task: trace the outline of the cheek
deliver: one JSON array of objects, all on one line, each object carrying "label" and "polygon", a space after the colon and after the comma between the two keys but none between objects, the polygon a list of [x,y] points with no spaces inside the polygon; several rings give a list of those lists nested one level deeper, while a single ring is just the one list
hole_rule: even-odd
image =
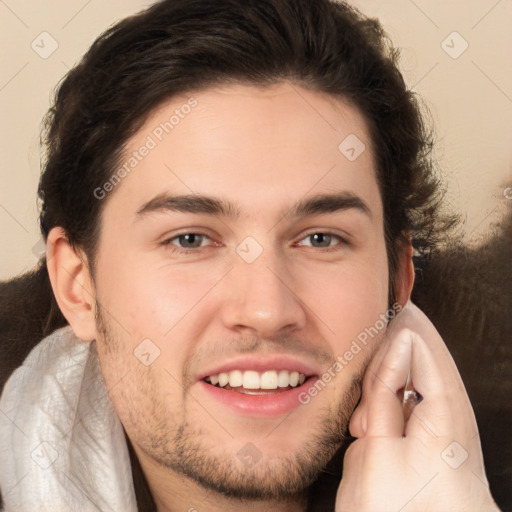
[{"label": "cheek", "polygon": [[192,336],[203,328],[208,322],[212,313],[211,303],[212,291],[218,281],[213,272],[186,272],[177,268],[172,268],[168,270],[157,269],[153,274],[146,274],[145,279],[138,279],[136,285],[137,293],[131,295],[130,317],[129,321],[136,329],[145,328],[161,338],[174,338],[185,329],[188,333],[188,337]]},{"label": "cheek", "polygon": [[342,265],[329,267],[320,273],[317,269],[308,273],[302,272],[301,298],[314,314],[325,328],[326,336],[330,341],[332,351],[336,353],[343,352],[346,346],[364,329],[373,325],[388,308],[387,302],[388,294],[388,272],[384,253],[381,257],[355,259]]},{"label": "cheek", "polygon": [[146,353],[153,357],[153,349],[146,346],[143,351],[138,351],[139,358],[136,357],[137,350],[133,353],[121,353],[114,351],[101,351],[99,355],[103,373],[111,400],[118,415],[131,440],[143,445],[151,444],[151,433],[157,433],[161,425],[167,425],[166,432],[171,438],[174,425],[184,422],[182,403],[182,388],[176,381],[174,374],[179,375],[164,359],[163,353],[147,366],[144,356]]},{"label": "cheek", "polygon": [[325,366],[321,380],[328,383],[329,392],[325,394],[325,400],[330,403],[333,411],[338,411],[341,403],[351,403],[346,394],[356,381],[361,378],[362,372],[382,341],[387,326],[386,315],[388,308],[387,284],[388,280],[387,266],[372,265],[368,266],[356,263],[340,272],[333,273],[328,279],[325,275],[322,281],[317,281],[318,285],[311,293],[310,303],[315,304],[321,321],[316,324],[324,328],[324,335],[335,362]]},{"label": "cheek", "polygon": [[178,265],[158,266],[151,266],[136,258],[126,256],[120,262],[119,258],[109,260],[105,257],[103,266],[98,265],[98,298],[120,325],[134,337],[148,337],[155,336],[160,339],[168,334],[191,313],[195,311],[203,298],[218,280],[215,273],[208,269],[204,272],[188,271]]}]

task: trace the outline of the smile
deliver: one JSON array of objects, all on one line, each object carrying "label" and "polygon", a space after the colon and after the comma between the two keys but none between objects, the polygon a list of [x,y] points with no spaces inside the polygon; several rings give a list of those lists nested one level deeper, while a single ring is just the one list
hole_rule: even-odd
[{"label": "smile", "polygon": [[303,405],[299,400],[299,395],[310,387],[318,377],[318,372],[302,362],[283,356],[276,356],[263,358],[245,357],[230,361],[221,367],[213,368],[199,376],[198,383],[202,391],[208,395],[210,401],[214,401],[239,415],[261,418],[275,417],[287,414],[295,408]]},{"label": "smile", "polygon": [[294,388],[304,383],[306,379],[306,375],[297,371],[279,370],[269,370],[262,372],[253,371],[253,370],[244,371],[236,369],[229,372],[224,372],[206,377],[205,382],[224,389],[250,394],[256,392],[276,390],[282,391],[287,389]]}]

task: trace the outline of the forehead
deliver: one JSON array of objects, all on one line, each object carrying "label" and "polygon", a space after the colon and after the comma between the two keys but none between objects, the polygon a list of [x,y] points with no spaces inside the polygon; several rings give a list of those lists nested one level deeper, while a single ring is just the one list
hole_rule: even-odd
[{"label": "forehead", "polygon": [[161,193],[210,195],[227,199],[241,205],[241,211],[265,208],[266,213],[310,194],[332,193],[346,191],[366,196],[367,201],[380,211],[380,200],[375,177],[371,143],[365,121],[359,112],[345,101],[287,83],[282,83],[265,88],[241,85],[222,86],[174,97],[154,111],[139,130],[127,143],[116,173],[122,175],[113,188],[106,210],[122,210],[124,215],[135,215],[142,204]]}]

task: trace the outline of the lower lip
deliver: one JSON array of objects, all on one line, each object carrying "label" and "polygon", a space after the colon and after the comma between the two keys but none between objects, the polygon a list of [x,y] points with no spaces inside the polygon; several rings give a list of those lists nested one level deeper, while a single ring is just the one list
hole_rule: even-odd
[{"label": "lower lip", "polygon": [[273,393],[253,395],[227,390],[207,383],[203,381],[197,383],[217,401],[241,414],[248,416],[265,418],[278,416],[287,414],[297,407],[302,405],[299,399],[301,393],[307,392],[315,377],[310,377],[301,385],[293,389]]}]

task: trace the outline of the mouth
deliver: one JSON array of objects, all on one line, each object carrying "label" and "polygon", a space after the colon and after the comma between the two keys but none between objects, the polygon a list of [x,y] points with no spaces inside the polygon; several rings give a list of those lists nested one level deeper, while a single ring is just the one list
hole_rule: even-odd
[{"label": "mouth", "polygon": [[234,361],[222,368],[212,370],[199,378],[199,385],[209,397],[221,405],[226,406],[232,411],[245,416],[267,418],[287,414],[295,408],[301,405],[300,395],[308,389],[318,378],[318,374],[307,366],[299,362],[280,357],[275,357],[270,360],[264,360],[246,359]]},{"label": "mouth", "polygon": [[278,392],[284,392],[302,385],[306,380],[306,375],[297,371],[279,370],[267,370],[263,372],[259,372],[251,370],[245,371],[236,369],[229,372],[223,372],[206,377],[204,381],[209,384],[230,391],[252,395],[271,394]]}]

